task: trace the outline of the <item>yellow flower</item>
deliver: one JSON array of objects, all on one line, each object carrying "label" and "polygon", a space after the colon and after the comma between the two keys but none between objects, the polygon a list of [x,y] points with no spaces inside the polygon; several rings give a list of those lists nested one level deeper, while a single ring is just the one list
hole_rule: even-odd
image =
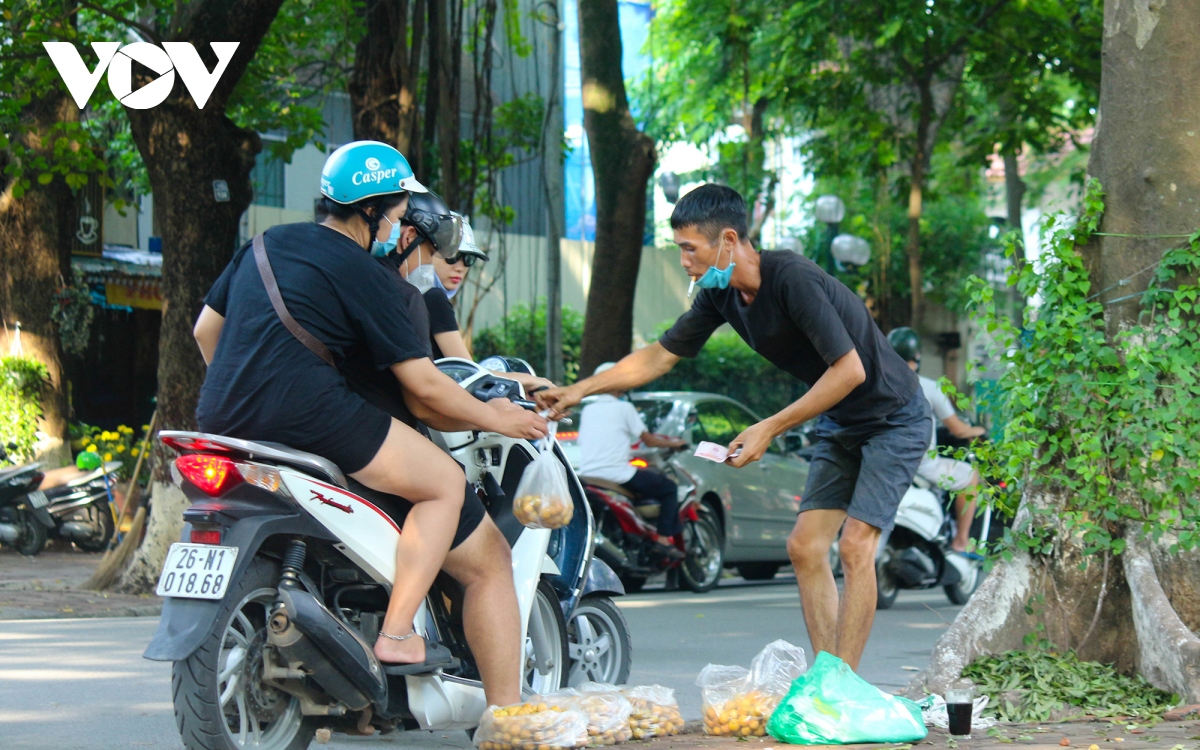
[{"label": "yellow flower", "polygon": [[131,451],[131,456],[136,457],[139,455],[139,449],[135,447]]},{"label": "yellow flower", "polygon": [[113,460],[112,454],[110,452],[106,452],[103,457],[104,461],[108,462]]},{"label": "yellow flower", "polygon": [[142,426],[142,430],[143,432],[147,432],[149,429],[149,425],[147,424]]},{"label": "yellow flower", "polygon": [[92,445],[87,446],[85,450],[87,452],[91,452],[95,453],[98,452],[95,444],[90,444]]},{"label": "yellow flower", "polygon": [[119,444],[116,448],[117,453],[122,453],[125,451],[126,447],[124,444]]}]

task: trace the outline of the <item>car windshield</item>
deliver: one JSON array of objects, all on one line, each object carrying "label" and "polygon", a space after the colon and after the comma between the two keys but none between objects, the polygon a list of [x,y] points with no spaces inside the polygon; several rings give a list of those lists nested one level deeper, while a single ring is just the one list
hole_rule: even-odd
[{"label": "car windshield", "polygon": [[674,407],[674,401],[663,399],[642,399],[631,401],[634,405],[650,432],[659,432],[663,423]]}]

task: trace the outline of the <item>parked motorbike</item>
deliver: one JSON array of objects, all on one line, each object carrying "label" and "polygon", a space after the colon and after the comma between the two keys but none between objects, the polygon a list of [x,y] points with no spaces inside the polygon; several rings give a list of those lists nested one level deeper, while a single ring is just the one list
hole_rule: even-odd
[{"label": "parked motorbike", "polygon": [[[356,483],[325,458],[279,446],[191,432],[162,432],[159,439],[182,454],[173,464],[173,478],[193,502],[184,513],[183,541],[170,548],[157,591],[167,597],[158,631],[144,654],[149,659],[172,661],[175,710],[184,744],[189,750],[245,747],[304,748],[320,723],[336,729],[473,729],[486,707],[480,677],[463,632],[461,586],[441,575],[413,621],[414,631],[449,648],[456,662],[428,674],[400,675],[378,661],[371,648],[381,626],[395,569],[395,550],[400,530],[387,512],[391,498]],[[594,525],[581,486],[557,447],[553,451],[566,468],[576,511],[570,525],[556,531],[525,529],[512,514],[512,499],[523,472],[538,453],[538,445],[488,432],[433,433],[433,438],[461,463],[495,522],[512,547],[513,571],[523,630],[525,687],[541,693],[591,679],[622,683],[628,677],[632,654],[628,626],[608,597],[623,593],[619,580],[603,562],[592,558]],[[441,360],[438,366],[479,399],[506,398],[532,408],[517,383],[496,377],[467,360]]]},{"label": "parked motorbike", "polygon": [[[46,544],[49,531],[55,524],[46,508],[48,501],[45,494],[37,490],[45,477],[40,462],[0,469],[0,543],[11,546],[20,553],[28,556],[38,554]],[[8,462],[8,454],[4,447],[0,445],[0,461]]]},{"label": "parked motorbike", "polygon": [[676,451],[669,449],[657,449],[658,453],[646,450],[633,460],[636,466],[647,467],[653,461],[653,468],[666,474],[678,484],[680,518],[684,530],[671,541],[685,556],[681,559],[666,558],[657,550],[655,522],[661,510],[657,504],[646,502],[618,484],[592,477],[580,477],[597,522],[596,555],[616,571],[627,591],[635,592],[641,589],[648,577],[665,571],[677,571],[680,582],[692,592],[704,593],[713,589],[719,582],[723,565],[723,549],[720,525],[707,507],[700,503],[696,495],[696,483],[673,458]]},{"label": "parked motorbike", "polygon": [[[116,529],[116,517],[112,494],[112,489],[115,473],[123,464],[118,461],[111,461],[90,470],[74,468],[49,473],[42,487],[48,503],[46,508],[54,522],[49,536],[73,543],[83,551],[94,552],[105,551]],[[59,472],[66,472],[61,476],[55,476]]]}]

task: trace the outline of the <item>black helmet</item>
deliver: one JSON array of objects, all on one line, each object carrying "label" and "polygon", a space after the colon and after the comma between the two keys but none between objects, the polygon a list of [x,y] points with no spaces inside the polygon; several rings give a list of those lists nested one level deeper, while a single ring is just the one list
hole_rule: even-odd
[{"label": "black helmet", "polygon": [[907,362],[920,362],[920,336],[911,327],[899,327],[892,330],[887,337],[889,342],[898,355]]},{"label": "black helmet", "polygon": [[401,220],[401,224],[412,226],[417,230],[418,240],[403,251],[402,258],[406,257],[422,241],[428,241],[432,246],[433,252],[443,255],[452,255],[456,254],[462,235],[461,218],[454,216],[446,204],[437,194],[431,191],[427,193],[414,193],[410,195],[407,211]]}]

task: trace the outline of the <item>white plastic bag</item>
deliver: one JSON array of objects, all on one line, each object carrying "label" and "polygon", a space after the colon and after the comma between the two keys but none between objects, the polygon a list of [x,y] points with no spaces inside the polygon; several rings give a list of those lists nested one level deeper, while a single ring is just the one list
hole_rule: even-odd
[{"label": "white plastic bag", "polygon": [[588,745],[587,716],[582,712],[549,705],[536,698],[528,702],[505,707],[491,706],[484,712],[474,738],[474,746],[479,750],[573,750]]},{"label": "white plastic bag", "polygon": [[630,723],[631,705],[615,686],[588,682],[576,689],[567,688],[557,692],[541,696],[535,700],[550,706],[582,712],[588,719],[587,733],[589,746],[607,746],[626,742],[632,738]]},{"label": "white plastic bag", "polygon": [[551,422],[551,433],[543,441],[542,451],[527,467],[518,485],[513,503],[513,514],[525,527],[533,529],[558,529],[570,523],[574,512],[574,504],[570,493],[565,469],[554,452],[556,423]]},{"label": "white plastic bag", "polygon": [[772,713],[787,693],[793,680],[808,669],[803,649],[779,639],[764,648],[754,659],[749,670],[739,666],[707,665],[698,675],[696,683],[702,690],[702,709],[706,733],[715,736],[766,736],[766,724]]},{"label": "white plastic bag", "polygon": [[674,736],[682,732],[684,721],[672,689],[657,685],[622,688],[622,692],[631,704],[630,726],[633,739],[647,739],[658,737]]}]

